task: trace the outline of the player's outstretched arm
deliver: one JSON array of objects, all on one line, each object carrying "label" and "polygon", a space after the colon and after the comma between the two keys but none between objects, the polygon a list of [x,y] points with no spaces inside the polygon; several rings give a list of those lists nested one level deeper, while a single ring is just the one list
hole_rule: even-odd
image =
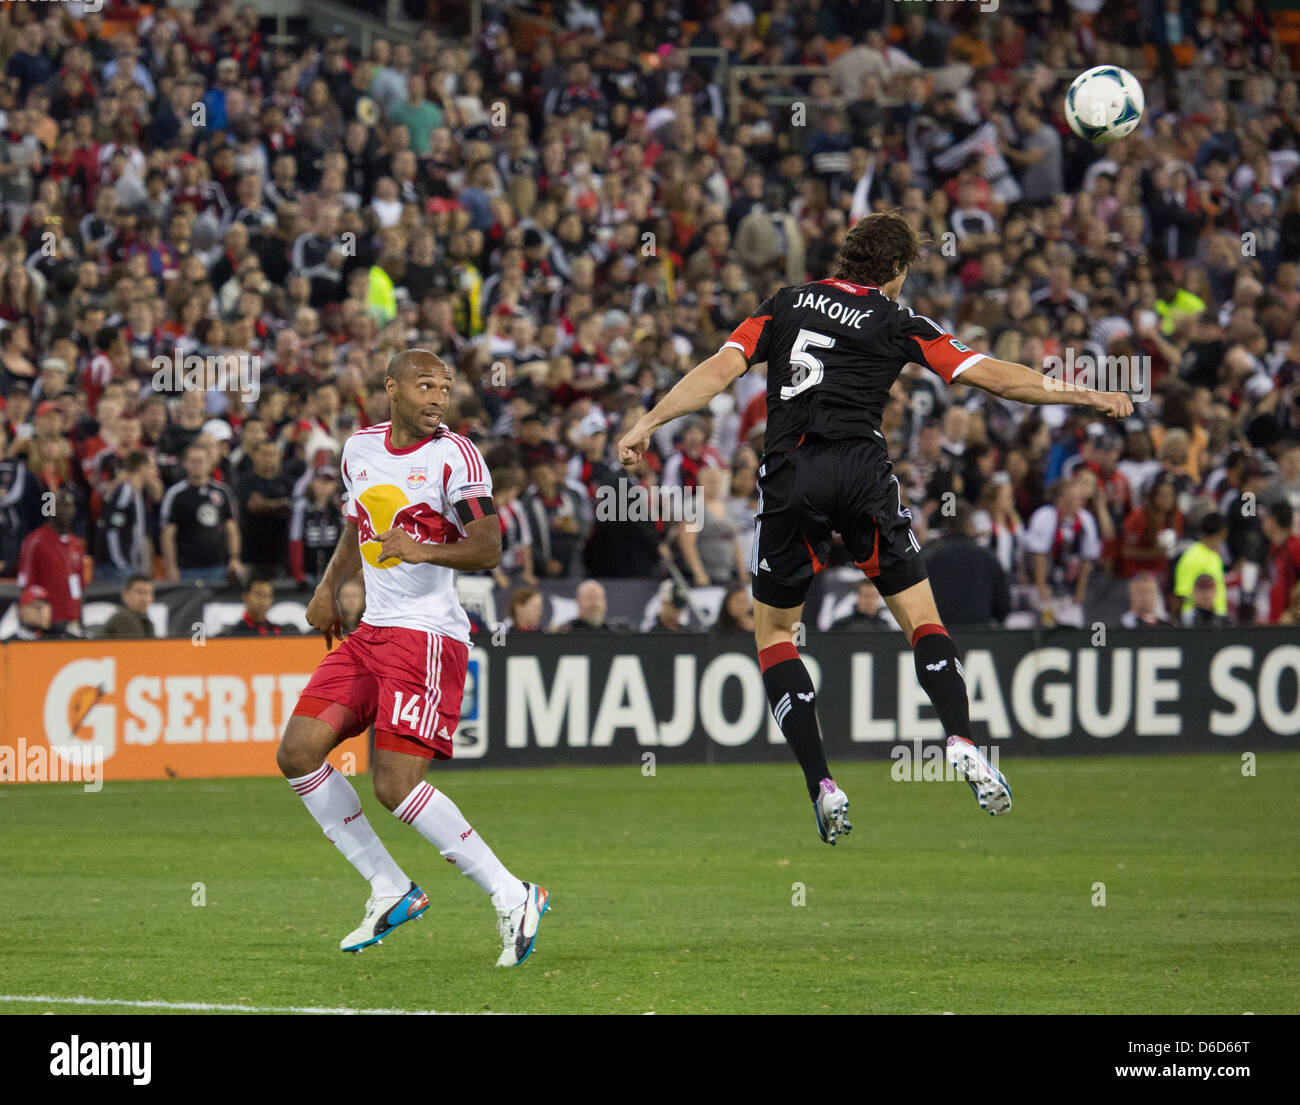
[{"label": "player's outstretched arm", "polygon": [[716,396],[727,389],[749,367],[745,357],[737,348],[726,347],[699,364],[678,382],[659,404],[640,418],[619,442],[619,461],[625,465],[635,464],[649,446],[651,434],[662,425],[703,408]]},{"label": "player's outstretched arm", "polygon": [[1133,413],[1132,401],[1126,393],[1101,391],[1077,386],[1070,382],[1055,379],[1023,365],[985,357],[960,374],[955,381],[977,387],[1009,400],[1033,405],[1058,404],[1089,406],[1110,417],[1121,418]]},{"label": "player's outstretched arm", "polygon": [[338,588],[343,582],[356,576],[363,568],[356,521],[347,520],[334,553],[306,611],[305,617],[309,624],[325,636],[327,649],[331,647],[335,637],[341,637],[342,612],[337,597]]}]

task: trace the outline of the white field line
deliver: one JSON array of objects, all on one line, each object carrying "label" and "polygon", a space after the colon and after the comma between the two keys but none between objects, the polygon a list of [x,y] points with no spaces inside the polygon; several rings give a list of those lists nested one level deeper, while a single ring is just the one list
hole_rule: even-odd
[{"label": "white field line", "polygon": [[45,1004],[125,1007],[130,1008],[171,1010],[185,1012],[289,1013],[327,1015],[452,1015],[433,1010],[377,1009],[359,1009],[344,1007],[308,1007],[280,1006],[268,1007],[236,1004],[193,1002],[171,1002],[152,1000],[99,999],[83,996],[62,997],[43,995],[30,996],[18,995],[0,995],[0,1003],[21,1004]]}]

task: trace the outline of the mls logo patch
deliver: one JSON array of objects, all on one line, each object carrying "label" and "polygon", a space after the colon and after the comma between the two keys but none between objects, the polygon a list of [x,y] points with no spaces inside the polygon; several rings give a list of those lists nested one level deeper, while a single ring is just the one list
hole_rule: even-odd
[{"label": "mls logo patch", "polygon": [[410,489],[417,489],[423,486],[427,481],[427,469],[422,467],[417,468],[412,468],[406,480],[406,486]]}]

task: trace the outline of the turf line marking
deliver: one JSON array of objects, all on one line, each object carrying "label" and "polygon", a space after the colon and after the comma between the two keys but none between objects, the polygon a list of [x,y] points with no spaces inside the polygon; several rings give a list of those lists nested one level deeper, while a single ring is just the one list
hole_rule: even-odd
[{"label": "turf line marking", "polygon": [[453,1015],[434,1010],[376,1009],[359,1009],[344,1007],[268,1007],[221,1003],[187,1002],[170,1002],[154,1000],[142,1000],[99,999],[83,996],[58,997],[46,996],[0,995],[0,1003],[48,1004],[98,1006],[115,1006],[145,1009],[163,1009],[181,1011],[214,1012],[287,1013],[326,1015]]}]

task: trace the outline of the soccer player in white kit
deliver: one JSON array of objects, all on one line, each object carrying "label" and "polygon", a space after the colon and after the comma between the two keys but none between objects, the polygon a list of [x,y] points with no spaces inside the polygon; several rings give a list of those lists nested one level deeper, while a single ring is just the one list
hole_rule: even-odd
[{"label": "soccer player in white kit", "polygon": [[340,942],[341,950],[359,952],[428,909],[428,897],[392,858],[363,813],[354,787],[325,760],[334,746],[375,726],[373,786],[380,803],[416,830],[493,899],[503,946],[497,966],[520,964],[533,950],[541,918],[550,906],[546,888],[513,877],[448,797],[425,781],[430,759],[451,759],[466,673],[470,625],[455,593],[454,571],[495,568],[501,555],[501,536],[486,465],[476,445],[441,424],[451,398],[452,370],[431,351],[410,348],[390,359],[385,382],[392,420],[354,433],[344,446],[341,469],[345,490],[345,531],[305,614],[309,623],[324,634],[327,648],[342,634],[338,587],[363,572],[367,605],[359,627],[325,657],[299,699],[278,750],[277,764],[328,838],[372,885],[362,924]]}]

